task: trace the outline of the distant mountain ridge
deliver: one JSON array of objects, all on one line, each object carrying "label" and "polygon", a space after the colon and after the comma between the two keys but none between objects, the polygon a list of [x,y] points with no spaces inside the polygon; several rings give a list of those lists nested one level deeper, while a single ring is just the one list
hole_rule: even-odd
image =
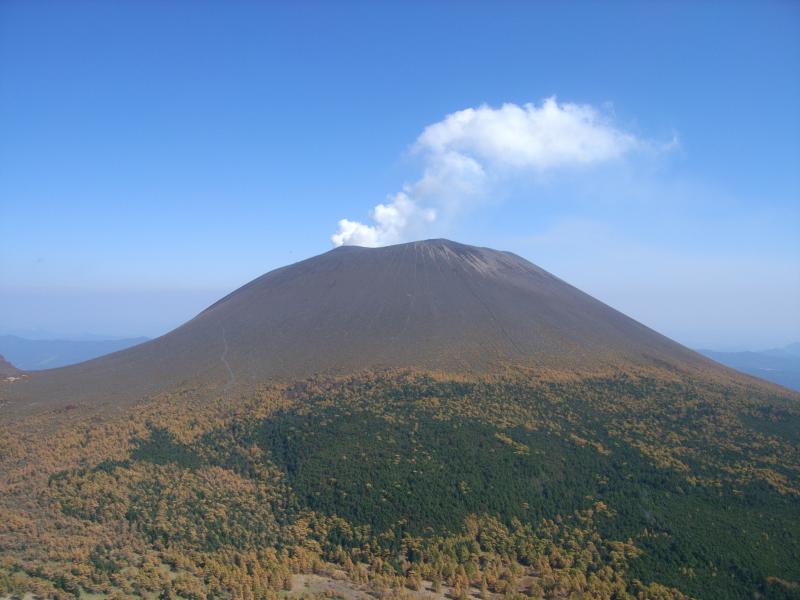
[{"label": "distant mountain ridge", "polygon": [[20,369],[26,371],[56,368],[78,363],[128,348],[147,341],[146,337],[104,340],[34,339],[29,339],[14,335],[0,335],[0,353],[10,362]]},{"label": "distant mountain ridge", "polygon": [[737,370],[795,390],[800,391],[800,343],[794,343],[784,347],[760,351],[726,352],[702,349],[697,351],[720,363]]}]

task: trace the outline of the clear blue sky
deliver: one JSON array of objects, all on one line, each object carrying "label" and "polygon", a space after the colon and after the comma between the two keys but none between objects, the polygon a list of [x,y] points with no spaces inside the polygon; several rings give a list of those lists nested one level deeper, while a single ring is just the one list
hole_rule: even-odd
[{"label": "clear blue sky", "polygon": [[[0,332],[37,330],[60,334],[159,335],[187,319],[221,295],[275,267],[328,250],[340,218],[368,223],[371,208],[421,178],[433,159],[412,149],[424,129],[457,111],[487,105],[492,116],[506,103],[543,109],[545,99],[592,108],[603,125],[633,141],[622,154],[586,167],[524,168],[491,176],[490,187],[426,227],[423,234],[512,250],[686,345],[718,348],[763,348],[800,340],[800,5],[796,2],[475,3],[13,2],[0,3]],[[445,201],[429,194],[425,201],[442,210]]]}]

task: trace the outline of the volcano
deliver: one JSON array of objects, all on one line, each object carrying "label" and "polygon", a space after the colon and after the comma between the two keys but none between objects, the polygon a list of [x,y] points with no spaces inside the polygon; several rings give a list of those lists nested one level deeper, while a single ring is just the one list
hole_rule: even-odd
[{"label": "volcano", "polygon": [[723,368],[613,309],[515,254],[438,239],[377,248],[346,246],[267,273],[226,296],[183,325],[155,340],[77,365],[34,373],[4,390],[12,407],[23,410],[29,404],[52,406],[84,402],[127,404],[147,395],[179,385],[238,385],[267,380],[289,380],[316,374],[345,374],[367,369],[406,368],[481,373],[516,365],[535,368],[583,371],[610,367],[657,366],[682,370]]}]

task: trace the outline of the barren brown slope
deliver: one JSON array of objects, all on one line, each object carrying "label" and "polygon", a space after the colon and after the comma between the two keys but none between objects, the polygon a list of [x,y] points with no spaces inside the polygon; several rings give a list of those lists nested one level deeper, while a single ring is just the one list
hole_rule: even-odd
[{"label": "barren brown slope", "polygon": [[593,369],[608,366],[667,366],[681,369],[721,367],[618,312],[514,254],[439,239],[380,248],[343,247],[266,274],[225,297],[182,326],[156,340],[75,366],[33,373],[28,379],[4,386],[3,394],[11,410],[87,402],[128,403],[148,394],[180,384],[243,384],[273,378],[293,378],[321,372],[344,373],[370,368],[405,367],[480,372],[511,364],[562,369]]},{"label": "barren brown slope", "polygon": [[9,362],[0,354],[0,377],[9,377],[21,375],[21,371]]}]

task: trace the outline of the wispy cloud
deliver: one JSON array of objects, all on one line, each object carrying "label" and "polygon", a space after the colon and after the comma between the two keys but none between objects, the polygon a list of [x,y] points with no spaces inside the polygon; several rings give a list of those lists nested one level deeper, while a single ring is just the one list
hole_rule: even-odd
[{"label": "wispy cloud", "polygon": [[452,218],[466,207],[485,197],[499,182],[524,172],[540,173],[561,168],[595,164],[611,161],[647,145],[635,136],[616,127],[609,115],[589,105],[560,103],[552,96],[538,105],[531,104],[519,105],[508,103],[496,109],[486,105],[456,112],[427,127],[412,146],[412,151],[423,158],[424,168],[420,178],[372,209],[369,224],[342,218],[332,238],[334,245],[377,246],[401,242],[424,234],[443,219]]}]

